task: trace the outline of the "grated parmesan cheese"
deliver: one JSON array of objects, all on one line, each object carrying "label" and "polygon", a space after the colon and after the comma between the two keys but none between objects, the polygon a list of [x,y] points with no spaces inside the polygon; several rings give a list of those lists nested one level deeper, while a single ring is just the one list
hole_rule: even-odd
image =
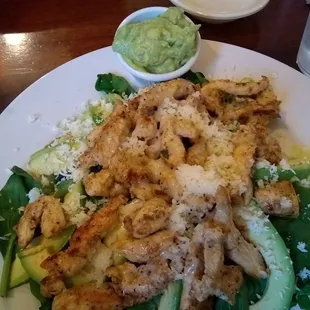
[{"label": "grated parmesan cheese", "polygon": [[296,275],[299,277],[303,280],[310,279],[310,270],[305,267]]},{"label": "grated parmesan cheese", "polygon": [[306,248],[306,243],[304,242],[298,242],[297,247],[298,250],[304,253],[307,253],[308,251]]},{"label": "grated parmesan cheese", "polygon": [[215,195],[218,187],[223,184],[223,181],[214,169],[204,170],[202,166],[196,165],[192,166],[187,164],[182,164],[177,167],[177,169],[175,173],[177,180],[184,190],[184,194],[194,194],[200,196],[205,194],[213,196]]},{"label": "grated parmesan cheese", "polygon": [[32,188],[27,195],[27,196],[29,199],[29,203],[31,203],[35,201],[41,196],[41,192],[39,188]]}]

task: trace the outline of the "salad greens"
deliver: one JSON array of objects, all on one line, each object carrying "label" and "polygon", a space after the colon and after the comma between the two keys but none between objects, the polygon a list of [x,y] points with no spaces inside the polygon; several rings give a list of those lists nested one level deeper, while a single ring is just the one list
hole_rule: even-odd
[{"label": "salad greens", "polygon": [[0,217],[1,221],[0,230],[0,234],[1,238],[0,243],[0,249],[1,253],[4,258],[4,263],[2,271],[0,290],[0,296],[6,296],[8,288],[9,276],[12,260],[15,255],[15,246],[16,234],[14,230],[14,227],[18,222],[22,214],[22,210],[21,208],[27,205],[29,200],[27,196],[30,190],[36,187],[41,188],[40,184],[30,176],[27,172],[16,166],[14,166],[11,170],[13,174],[9,178],[6,184],[0,192]]},{"label": "salad greens", "polygon": [[202,86],[207,83],[209,82],[205,77],[203,73],[199,72],[194,72],[190,70],[181,77],[195,84],[200,84],[200,86]]},{"label": "salad greens", "polygon": [[97,76],[97,80],[95,85],[95,89],[98,91],[103,91],[107,93],[107,94],[111,93],[115,93],[121,96],[124,94],[128,96],[133,93],[135,92],[135,91],[125,78],[111,73],[107,73],[109,74],[98,74]]},{"label": "salad greens", "polygon": [[40,289],[40,285],[35,281],[31,279],[30,278],[29,283],[31,292],[41,304],[39,310],[51,310],[52,308],[52,300],[48,299],[45,299],[41,294]]},{"label": "salad greens", "polygon": [[300,215],[295,219],[272,217],[270,220],[281,236],[290,252],[290,255],[293,262],[294,269],[297,276],[296,281],[296,286],[297,288],[292,302],[292,306],[296,305],[297,302],[302,309],[310,309],[310,300],[308,297],[310,290],[310,206],[310,188],[303,186],[300,180],[307,180],[310,175],[310,166],[306,166],[302,167],[299,167],[293,170],[285,170],[281,168],[262,168],[254,170],[254,179],[257,181],[261,179],[266,180],[271,180],[275,178],[279,180],[294,180],[293,185],[300,201]]}]

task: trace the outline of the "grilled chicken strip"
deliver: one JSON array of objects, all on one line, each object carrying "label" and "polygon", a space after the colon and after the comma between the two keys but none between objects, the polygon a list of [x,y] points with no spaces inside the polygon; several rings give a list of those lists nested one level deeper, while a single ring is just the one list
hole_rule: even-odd
[{"label": "grilled chicken strip", "polygon": [[245,82],[236,82],[229,80],[222,80],[220,79],[212,81],[205,86],[203,87],[219,89],[224,92],[237,96],[252,96],[257,94],[265,90],[269,85],[269,81],[267,77],[263,76],[261,80],[257,82],[253,81],[244,83]]},{"label": "grilled chicken strip", "polygon": [[265,213],[277,216],[287,217],[291,217],[296,218],[299,214],[299,201],[297,195],[291,182],[289,181],[280,181],[276,183],[268,185],[264,188],[260,188],[256,189],[255,193],[255,197],[258,203],[261,207]]},{"label": "grilled chicken strip", "polygon": [[158,184],[153,184],[143,180],[138,183],[133,184],[130,189],[131,196],[138,199],[145,201],[149,200],[155,197],[161,198],[165,200],[167,203],[171,202],[171,200],[164,192],[163,188]]},{"label": "grilled chicken strip", "polygon": [[97,173],[91,173],[84,177],[83,182],[85,189],[86,193],[90,196],[100,196],[109,197],[112,188],[114,183],[114,179],[110,173],[108,169],[103,169]]},{"label": "grilled chicken strip", "polygon": [[128,103],[129,106],[134,105],[138,105],[137,114],[139,116],[150,116],[154,114],[157,109],[162,103],[166,98],[173,98],[179,100],[183,99],[195,92],[194,85],[190,82],[186,80],[182,79],[176,79],[166,82],[157,84]]},{"label": "grilled chicken strip", "polygon": [[92,258],[95,254],[97,249],[101,243],[101,238],[110,230],[119,223],[118,212],[119,207],[126,203],[126,198],[121,195],[113,197],[109,200],[105,207],[94,213],[90,219],[77,229],[70,241],[70,247],[64,251],[59,252],[49,257],[41,263],[41,267],[47,270],[49,274],[41,283],[41,290],[47,297],[49,292],[52,296],[52,291],[49,287],[50,282],[49,277],[57,276],[61,278],[64,277],[71,277],[84,267]]},{"label": "grilled chicken strip", "polygon": [[88,284],[86,285],[78,286],[70,289],[62,293],[55,297],[52,306],[52,310],[77,310],[75,309],[84,310],[119,310],[123,309],[123,303],[122,299],[112,288],[104,287],[98,287],[95,285]]},{"label": "grilled chicken strip", "polygon": [[88,137],[88,143],[89,149],[81,156],[80,161],[80,166],[87,168],[98,164],[106,168],[109,164],[111,158],[115,154],[119,147],[122,142],[125,141],[126,137],[129,136],[131,125],[132,127],[131,121],[127,118],[126,108],[122,103],[118,103],[114,110],[108,119],[101,125],[97,127],[93,130]]},{"label": "grilled chicken strip", "polygon": [[266,269],[262,256],[259,252],[251,243],[247,242],[236,227],[233,221],[233,217],[232,210],[228,195],[226,191],[223,187],[219,187],[217,191],[216,198],[216,211],[214,216],[214,220],[217,224],[222,225],[223,229],[227,232],[224,245],[225,249],[225,255],[233,261],[242,267],[247,274],[256,278],[264,278],[267,276]]},{"label": "grilled chicken strip", "polygon": [[133,262],[142,263],[146,262],[150,259],[155,257],[163,253],[174,241],[175,233],[168,230],[164,230],[156,233],[145,238],[141,239],[131,239],[119,240],[112,244],[112,249],[116,252],[126,257],[129,261]]},{"label": "grilled chicken strip", "polygon": [[160,182],[162,187],[169,197],[173,199],[177,199],[181,197],[183,192],[182,188],[178,182],[175,175],[175,171],[170,168],[165,162],[163,159],[154,160],[150,159],[148,162],[149,176],[150,180],[155,183]]},{"label": "grilled chicken strip", "polygon": [[117,182],[123,185],[128,188],[130,188],[130,185],[138,182],[144,179],[147,179],[149,171],[148,172],[147,164],[148,160],[146,156],[134,155],[128,151],[124,150],[120,150],[112,158],[110,162],[109,169],[110,174],[114,177]]},{"label": "grilled chicken strip", "polygon": [[165,228],[168,224],[171,211],[171,206],[166,203],[164,199],[158,198],[152,198],[144,203],[143,207],[139,210],[133,218],[131,223],[132,229],[132,236],[139,239],[144,238],[156,232]]},{"label": "grilled chicken strip", "polygon": [[66,226],[66,221],[64,212],[62,207],[60,201],[52,196],[42,196],[32,203],[28,204],[25,209],[24,213],[19,222],[16,230],[18,238],[18,244],[20,248],[25,248],[33,239],[36,227],[40,225],[41,229],[43,235],[48,238],[61,232]]},{"label": "grilled chicken strip", "polygon": [[158,257],[149,260],[145,265],[141,265],[137,267],[133,264],[127,263],[117,266],[108,268],[106,272],[107,275],[112,278],[113,286],[117,293],[124,298],[124,306],[127,307],[138,303],[142,303],[152,298],[165,289],[169,283],[173,280],[174,276],[167,263],[162,257]]}]

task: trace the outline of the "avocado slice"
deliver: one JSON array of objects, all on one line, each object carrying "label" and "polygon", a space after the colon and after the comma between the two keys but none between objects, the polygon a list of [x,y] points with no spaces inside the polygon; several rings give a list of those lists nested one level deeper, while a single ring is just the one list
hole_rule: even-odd
[{"label": "avocado slice", "polygon": [[15,287],[19,286],[25,283],[29,280],[29,276],[23,267],[20,260],[18,256],[16,256],[16,257],[12,264],[11,269],[9,283],[9,288],[11,289]]},{"label": "avocado slice", "polygon": [[75,229],[75,226],[71,226],[59,234],[50,238],[46,238],[41,236],[37,238],[39,238],[39,245],[34,246],[21,251],[18,254],[21,264],[24,269],[29,276],[29,277],[38,282],[40,282],[43,278],[47,276],[47,271],[40,266],[43,261],[50,256],[55,253],[61,250],[65,245],[71,237]]},{"label": "avocado slice", "polygon": [[39,283],[44,278],[48,275],[48,272],[40,266],[43,261],[47,258],[53,254],[47,250],[49,249],[43,247],[43,248],[39,246],[41,248],[37,252],[20,257],[20,260],[23,267],[29,276],[34,280]]},{"label": "avocado slice", "polygon": [[180,306],[180,304],[182,293],[183,287],[182,280],[178,280],[174,282],[169,284],[167,289],[164,292],[160,300],[159,307],[158,305],[158,310],[178,310]]},{"label": "avocado slice", "polygon": [[295,277],[292,262],[285,244],[282,238],[254,200],[248,206],[237,209],[236,213],[234,214],[236,222],[245,227],[245,233],[248,240],[250,240],[258,249],[262,255],[269,269],[269,275],[266,292],[258,302],[250,306],[250,310],[279,310],[277,309],[285,310],[290,308],[290,304],[295,290]]}]

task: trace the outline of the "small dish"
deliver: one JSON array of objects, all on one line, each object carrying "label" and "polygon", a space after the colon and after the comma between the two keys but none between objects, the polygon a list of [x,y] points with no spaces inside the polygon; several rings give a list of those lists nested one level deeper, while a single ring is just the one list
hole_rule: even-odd
[{"label": "small dish", "polygon": [[[135,76],[141,79],[153,82],[159,82],[177,78],[189,71],[196,61],[198,57],[200,51],[201,41],[201,37],[198,31],[196,37],[196,51],[195,55],[188,60],[183,66],[176,70],[171,72],[160,74],[156,74],[145,72],[140,71],[133,68],[127,63],[119,53],[116,53],[118,59],[123,67],[129,72]],[[165,12],[169,8],[165,7],[149,7],[137,11],[131,14],[123,20],[118,29],[122,26],[131,23],[135,23],[154,18],[160,15]],[[186,18],[193,23],[187,16]]]},{"label": "small dish", "polygon": [[255,14],[264,8],[269,2],[269,0],[233,0],[235,1],[227,0],[170,0],[173,4],[183,9],[187,13],[192,15],[198,19],[204,22],[213,23],[221,23],[228,22]]}]

